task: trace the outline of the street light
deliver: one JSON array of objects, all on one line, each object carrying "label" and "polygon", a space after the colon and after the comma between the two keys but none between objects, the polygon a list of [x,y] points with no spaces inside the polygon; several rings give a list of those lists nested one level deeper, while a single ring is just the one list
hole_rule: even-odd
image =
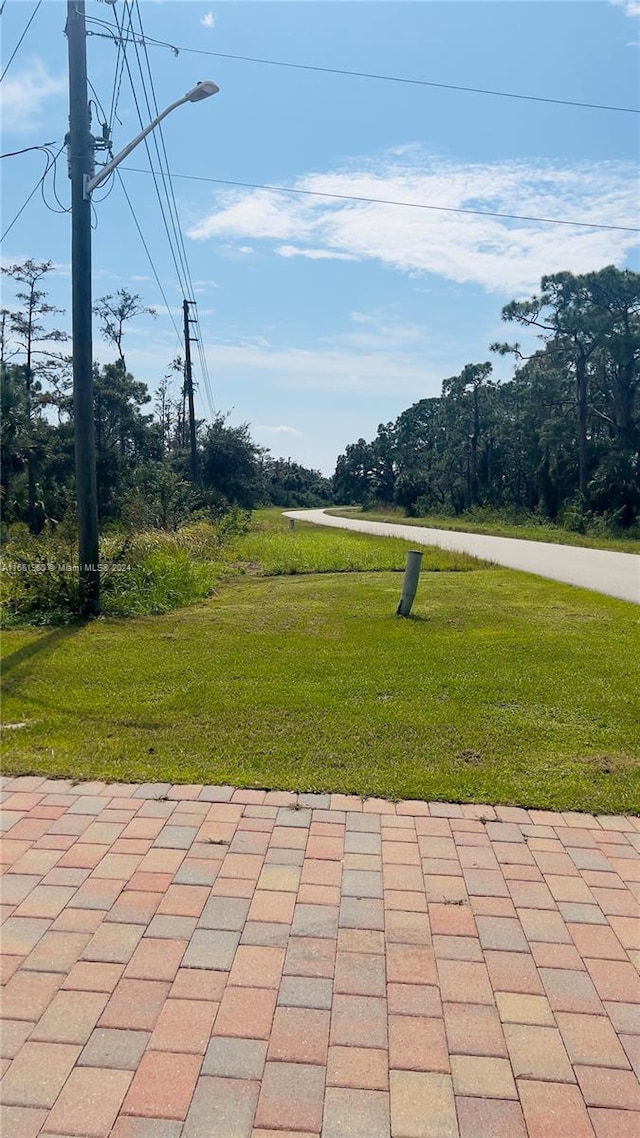
[{"label": "street light", "polygon": [[81,615],[94,616],[100,613],[99,544],[93,390],[91,256],[91,194],[138,144],[172,111],[187,102],[198,102],[218,92],[219,88],[211,80],[200,83],[165,109],[95,176],[94,171],[95,140],[91,134],[87,82],[85,0],[67,0],[67,27],[69,74],[69,130],[68,139],[69,173],[71,181],[72,248],[71,252],[74,430],[79,552]]},{"label": "street light", "polygon": [[164,110],[107,164],[92,178],[86,178],[84,187],[85,197],[89,196],[116,168],[162,120],[174,110],[188,102],[194,103],[199,102],[219,92],[219,88],[211,79],[199,83],[183,96],[169,105]]}]

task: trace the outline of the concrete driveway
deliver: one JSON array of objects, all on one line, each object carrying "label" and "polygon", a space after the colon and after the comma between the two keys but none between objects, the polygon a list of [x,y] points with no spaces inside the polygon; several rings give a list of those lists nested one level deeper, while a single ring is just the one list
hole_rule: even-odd
[{"label": "concrete driveway", "polygon": [[411,541],[417,545],[435,545],[448,550],[467,553],[509,568],[524,571],[640,604],[640,556],[631,554],[546,543],[435,529],[410,525],[384,523],[332,516],[321,509],[286,511],[285,516],[313,523],[368,533],[398,537]]}]

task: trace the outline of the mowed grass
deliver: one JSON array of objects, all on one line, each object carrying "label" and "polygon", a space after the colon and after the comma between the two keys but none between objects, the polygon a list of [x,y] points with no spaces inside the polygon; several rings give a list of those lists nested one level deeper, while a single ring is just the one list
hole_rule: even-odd
[{"label": "mowed grass", "polygon": [[615,536],[607,534],[581,533],[563,528],[550,522],[525,521],[521,523],[512,522],[496,517],[477,517],[472,513],[458,518],[432,515],[417,517],[407,517],[401,508],[362,510],[358,507],[329,508],[328,513],[340,516],[361,518],[367,520],[495,536],[623,552],[632,554],[640,553],[640,542],[637,524],[628,535]]},{"label": "mowed grass", "polygon": [[[640,685],[638,608],[632,604],[494,567],[423,573],[412,619],[395,617],[402,577],[375,562],[370,571],[311,573],[291,566],[309,564],[291,557],[282,571],[273,546],[250,534],[255,575],[235,577],[204,603],[157,617],[104,621],[42,633],[23,629],[4,635],[4,724],[26,724],[3,731],[6,771],[88,779],[189,782],[462,801],[513,803],[532,807],[621,812],[640,811],[640,736],[634,704]],[[300,524],[283,542],[319,542],[317,557],[330,565],[329,547],[346,536],[362,544],[393,546],[393,541],[315,529],[311,538]],[[269,564],[279,576],[259,576]]]},{"label": "mowed grass", "polygon": [[[225,552],[227,563],[243,571],[273,576],[315,573],[335,573],[399,571],[405,568],[408,551],[413,547],[409,540],[331,529],[295,520],[294,528],[290,529],[288,520],[279,510],[265,509],[257,513],[253,530],[234,540]],[[422,572],[469,572],[477,569],[481,563],[467,555],[431,547],[423,551]]]}]

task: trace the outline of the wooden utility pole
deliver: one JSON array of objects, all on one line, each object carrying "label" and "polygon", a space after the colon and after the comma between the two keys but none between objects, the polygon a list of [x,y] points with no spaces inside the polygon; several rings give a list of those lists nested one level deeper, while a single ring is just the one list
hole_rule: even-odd
[{"label": "wooden utility pole", "polygon": [[191,341],[189,324],[193,322],[189,317],[189,307],[193,302],[184,299],[183,304],[185,351],[185,384],[188,400],[189,416],[190,464],[191,480],[195,484],[198,478],[198,460],[197,451],[193,385],[190,345]]},{"label": "wooden utility pole", "polygon": [[69,121],[68,150],[72,197],[72,317],[74,421],[76,488],[78,520],[81,616],[96,616],[100,610],[99,544],[93,397],[91,240],[91,201],[85,190],[86,181],[93,173],[94,141],[90,131],[90,112],[87,94],[85,0],[68,0],[66,33],[68,42],[69,84]]}]

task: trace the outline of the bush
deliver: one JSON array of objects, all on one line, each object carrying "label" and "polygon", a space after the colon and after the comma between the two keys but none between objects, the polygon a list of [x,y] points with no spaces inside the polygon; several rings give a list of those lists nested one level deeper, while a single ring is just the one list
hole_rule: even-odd
[{"label": "bush", "polygon": [[[101,584],[101,604],[104,615],[128,616],[161,613],[178,606],[196,602],[210,594],[228,565],[225,549],[233,535],[246,531],[250,520],[244,511],[235,510],[215,524],[203,521],[192,523],[173,533],[158,531],[130,534],[115,530],[103,536],[100,543]],[[25,526],[17,525],[10,528],[2,553],[2,582],[0,586],[0,612],[4,627],[26,623],[41,625],[66,623],[76,620],[79,609],[79,582],[77,545],[67,526],[50,527],[37,538],[29,534]]]}]

